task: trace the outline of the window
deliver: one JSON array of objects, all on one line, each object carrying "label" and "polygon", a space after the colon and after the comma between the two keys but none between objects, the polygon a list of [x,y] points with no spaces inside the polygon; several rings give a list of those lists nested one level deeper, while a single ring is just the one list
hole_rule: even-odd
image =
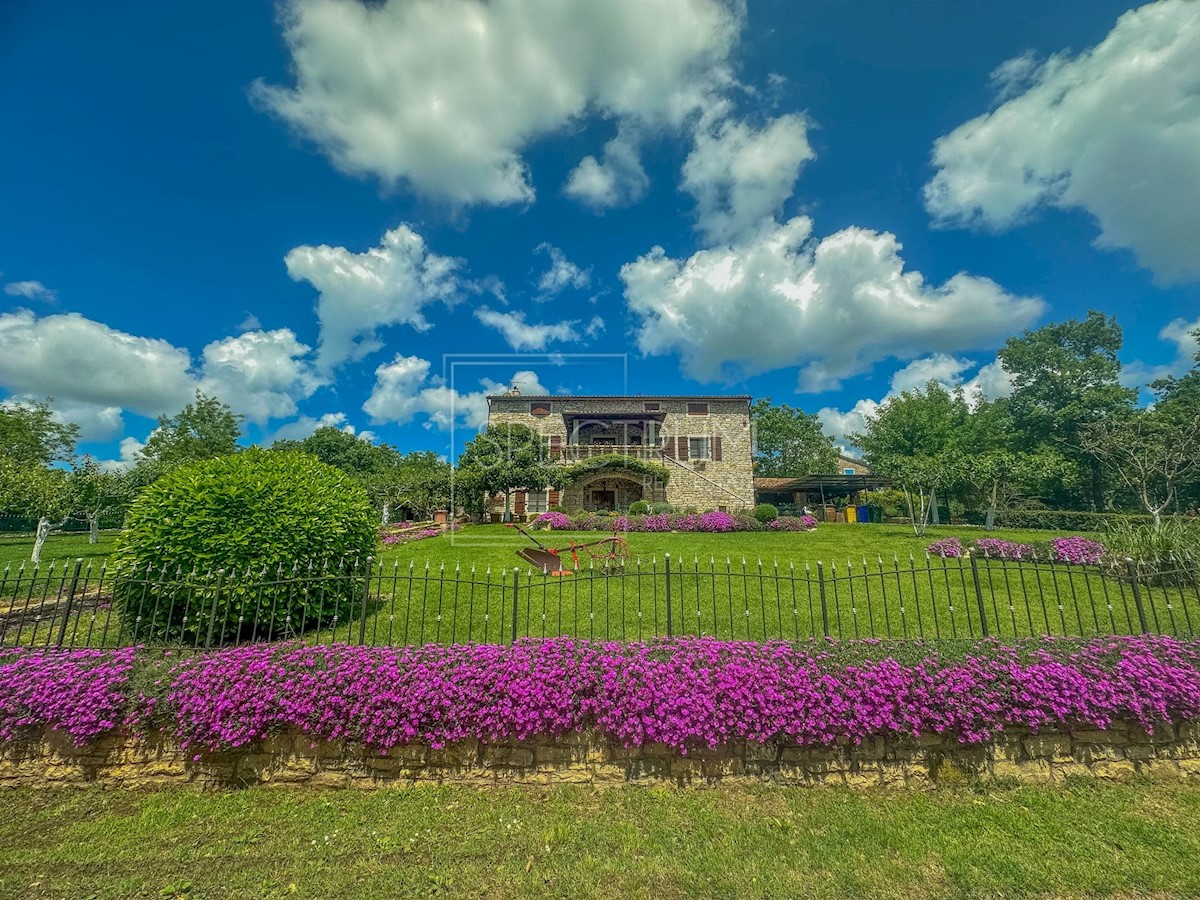
[{"label": "window", "polygon": [[708,415],[709,410],[708,403],[704,402],[687,403],[687,415],[704,416]]},{"label": "window", "polygon": [[551,414],[551,408],[549,403],[543,402],[534,402],[530,404],[530,414],[539,417],[547,416]]},{"label": "window", "polygon": [[843,474],[848,475],[856,475],[854,468],[844,468]]},{"label": "window", "polygon": [[659,402],[645,402],[644,407],[644,411],[649,412],[656,412],[660,411],[661,407]]},{"label": "window", "polygon": [[531,491],[527,492],[526,511],[534,514],[546,512],[548,508],[548,491],[545,490],[541,491]]},{"label": "window", "polygon": [[691,459],[707,459],[711,458],[711,439],[705,435],[701,437],[688,437],[688,457]]}]

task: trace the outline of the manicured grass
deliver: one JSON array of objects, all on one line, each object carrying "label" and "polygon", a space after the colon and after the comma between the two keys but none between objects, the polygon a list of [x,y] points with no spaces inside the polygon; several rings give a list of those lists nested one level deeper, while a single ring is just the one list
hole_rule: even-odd
[{"label": "manicured grass", "polygon": [[422,787],[327,793],[256,788],[237,793],[12,790],[5,793],[6,813],[0,819],[0,895],[7,897],[391,897],[427,895],[460,897],[906,897],[1161,897],[1200,893],[1200,787],[1192,785],[1103,785],[1088,781],[1062,788],[1024,787],[918,793],[724,786],[712,790]]},{"label": "manicured grass", "polygon": [[[46,567],[52,561],[60,565],[65,562],[72,562],[77,558],[83,558],[86,564],[90,562],[97,567],[112,553],[116,543],[118,531],[102,531],[97,544],[88,544],[88,533],[56,533],[49,536],[42,550],[42,566]],[[14,574],[22,563],[28,564],[35,540],[31,534],[0,534],[0,572],[9,564]]]},{"label": "manicured grass", "polygon": [[[842,637],[953,639],[982,636],[980,598],[989,635],[1007,638],[1044,634],[1127,634],[1142,631],[1135,601],[1142,600],[1148,630],[1184,636],[1200,627],[1200,599],[1195,586],[1141,586],[1138,598],[1127,581],[1101,577],[1096,567],[979,562],[977,571],[961,560],[926,559],[925,547],[938,538],[955,535],[967,540],[985,532],[960,526],[933,528],[920,538],[904,525],[823,525],[811,533],[627,533],[631,556],[617,578],[605,576],[605,564],[581,555],[578,576],[549,577],[519,558],[515,551],[532,545],[525,537],[503,526],[468,526],[459,532],[406,544],[380,547],[371,591],[380,601],[369,611],[364,632],[369,643],[391,644],[510,641],[516,616],[516,635],[538,637],[568,634],[591,639],[644,639],[667,634],[703,634],[735,639]],[[62,593],[63,562],[78,554],[96,568],[115,543],[115,535],[105,534],[100,545],[87,545],[85,536],[54,536],[44,558],[59,561],[52,578],[46,565],[36,595]],[[80,609],[80,624],[66,632],[92,645],[109,642],[119,623],[110,613]],[[539,541],[555,548],[602,539],[604,533],[535,532]],[[20,598],[29,591],[11,582],[0,592],[50,622],[56,612]],[[337,626],[338,639],[357,641],[360,629],[358,610]],[[1006,530],[991,535],[1021,542],[1046,541],[1050,533]],[[30,618],[19,635],[9,628],[7,642],[27,642]],[[666,572],[669,552],[672,577],[669,629]],[[310,639],[329,640],[328,630]]]}]

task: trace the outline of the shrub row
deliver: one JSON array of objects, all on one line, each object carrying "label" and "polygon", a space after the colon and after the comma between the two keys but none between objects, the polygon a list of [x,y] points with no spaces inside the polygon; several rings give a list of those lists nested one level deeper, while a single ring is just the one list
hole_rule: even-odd
[{"label": "shrub row", "polygon": [[1128,513],[1101,513],[1078,511],[1044,510],[1011,510],[998,512],[996,518],[997,527],[1018,529],[1095,532],[1102,531],[1117,523],[1149,524],[1153,521],[1150,516]]},{"label": "shrub row", "polygon": [[816,528],[818,522],[813,516],[791,517],[775,517],[765,521],[752,515],[714,511],[703,513],[654,513],[647,515],[613,515],[584,513],[573,517],[563,512],[550,511],[537,516],[532,523],[532,527],[556,530],[625,532],[709,532],[780,531],[808,531]]},{"label": "shrub row", "polygon": [[1163,637],[1044,638],[1009,647],[982,641],[955,655],[908,645],[927,654],[904,662],[860,641],[861,658],[832,642],[752,644],[698,638],[635,644],[589,643],[562,638],[514,644],[410,648],[257,644],[193,655],[136,660],[134,651],[59,651],[16,648],[0,651],[0,740],[13,741],[38,728],[56,728],[80,745],[115,727],[166,728],[191,747],[214,749],[241,747],[293,727],[317,739],[358,741],[378,751],[417,741],[439,746],[465,739],[492,741],[562,735],[588,728],[629,747],[655,741],[686,750],[741,741],[785,740],[808,746],[928,733],[952,735],[965,744],[987,741],[1008,726],[1105,728],[1114,720],[1134,720],[1150,731],[1157,723],[1200,717],[1200,644]]}]

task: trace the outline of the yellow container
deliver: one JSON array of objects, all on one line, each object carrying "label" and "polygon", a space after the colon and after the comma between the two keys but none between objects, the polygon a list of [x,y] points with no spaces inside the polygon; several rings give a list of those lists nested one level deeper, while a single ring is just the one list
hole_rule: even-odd
[{"label": "yellow container", "polygon": [[847,523],[857,523],[857,509],[853,506],[847,506],[845,510],[846,520]]}]

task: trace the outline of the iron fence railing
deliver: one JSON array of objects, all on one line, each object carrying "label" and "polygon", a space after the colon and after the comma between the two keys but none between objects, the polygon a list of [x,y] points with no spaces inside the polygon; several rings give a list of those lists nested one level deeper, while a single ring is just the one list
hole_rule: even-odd
[{"label": "iron fence railing", "polygon": [[195,648],[279,639],[402,646],[430,643],[506,643],[525,637],[570,636],[618,641],[698,634],[736,640],[795,640],[818,637],[940,640],[963,638],[1156,633],[1190,637],[1200,622],[1200,562],[1187,555],[1160,560],[1091,565],[986,558],[894,557],[811,564],[710,557],[682,559],[668,555],[582,569],[574,575],[556,577],[523,567],[506,569],[368,563],[331,568],[295,567],[289,572],[123,572],[78,561],[9,567],[0,574],[0,646],[111,647],[135,644]]}]

